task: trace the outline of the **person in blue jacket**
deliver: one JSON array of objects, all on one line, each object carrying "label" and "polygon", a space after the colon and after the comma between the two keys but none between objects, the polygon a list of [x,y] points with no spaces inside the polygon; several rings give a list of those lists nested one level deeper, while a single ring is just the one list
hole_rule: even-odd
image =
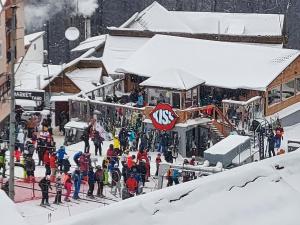
[{"label": "person in blue jacket", "polygon": [[81,151],[77,152],[73,157],[73,159],[77,166],[79,166],[79,160],[80,156],[84,153]]},{"label": "person in blue jacket", "polygon": [[87,196],[91,198],[94,198],[93,191],[94,193],[95,179],[95,173],[93,167],[90,167],[88,174],[88,181],[89,189],[87,193]]},{"label": "person in blue jacket", "polygon": [[63,164],[64,156],[67,155],[66,151],[65,146],[61,146],[57,151],[56,153],[58,162],[58,166],[61,172],[62,172],[63,168]]},{"label": "person in blue jacket", "polygon": [[180,174],[178,170],[177,169],[173,169],[172,173],[173,171],[172,175],[173,183],[174,181],[175,185],[179,184],[179,178]]},{"label": "person in blue jacket", "polygon": [[140,108],[144,106],[144,98],[142,92],[140,92],[138,98],[137,103],[137,107],[139,107]]},{"label": "person in blue jacket", "polygon": [[75,200],[80,198],[79,195],[80,190],[81,180],[80,170],[77,168],[76,168],[73,174],[72,178],[74,182],[74,188],[73,199],[75,199]]}]

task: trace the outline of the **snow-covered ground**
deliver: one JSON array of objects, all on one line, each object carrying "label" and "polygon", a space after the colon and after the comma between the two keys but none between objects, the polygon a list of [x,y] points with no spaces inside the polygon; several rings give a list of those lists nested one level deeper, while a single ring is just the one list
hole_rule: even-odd
[{"label": "snow-covered ground", "polygon": [[[191,182],[154,192],[125,201],[117,202],[106,199],[101,200],[101,203],[91,202],[70,203],[70,205],[56,206],[54,212],[39,206],[40,200],[18,203],[17,207],[26,221],[30,225],[43,225],[52,222],[61,225],[73,225],[124,224],[133,223],[130,219],[124,220],[128,215],[143,224],[178,224],[186,221],[190,222],[201,221],[205,224],[272,224],[280,224],[281,218],[286,218],[284,225],[295,224],[296,219],[299,219],[296,211],[300,209],[300,197],[298,193],[300,189],[300,166],[297,162],[300,158],[300,152],[295,152],[238,168]],[[286,148],[288,139],[299,139],[300,124],[285,128],[283,147]],[[81,142],[67,147],[67,151],[70,157],[71,164],[75,165],[72,158],[76,152],[83,149],[85,145]],[[152,179],[146,185],[145,192],[155,191],[156,180]],[[156,153],[151,153],[151,174],[155,174],[155,161]],[[103,194],[117,201],[121,200],[111,195],[110,188],[106,187]],[[43,176],[45,167],[37,167],[37,176]],[[59,136],[55,137],[58,147],[63,141],[63,137]],[[105,154],[110,142],[106,141],[103,146],[103,154]],[[283,165],[285,169],[279,170],[274,169],[275,164]],[[15,174],[20,177],[23,171],[18,167]],[[94,147],[91,141],[91,153],[94,158]],[[101,164],[103,157],[98,157],[98,164]],[[182,163],[182,157],[177,161]]]},{"label": "snow-covered ground", "polygon": [[18,209],[17,208],[14,204],[2,190],[0,190],[0,216],[1,220],[0,224],[7,225],[26,225],[26,223],[24,219],[20,214]]},{"label": "snow-covered ground", "polygon": [[[165,224],[163,225],[190,224],[221,225],[221,224],[242,225],[264,225],[268,224],[277,225],[295,225],[299,224],[300,218],[299,209],[300,211],[300,166],[299,162],[300,158],[300,152],[296,152],[279,156],[259,162],[253,163],[201,179],[167,188],[131,199],[123,201],[119,203],[85,213],[54,223],[56,225],[98,225],[102,224],[119,225],[131,225],[135,221],[140,224]],[[276,165],[282,169],[275,169]]]},{"label": "snow-covered ground", "polygon": [[[115,201],[113,201],[106,199],[101,199],[99,203],[91,202],[80,202],[80,204],[76,203],[70,203],[69,208],[67,204],[63,206],[54,206],[56,209],[53,211],[43,208],[39,207],[40,200],[28,201],[16,204],[18,208],[25,219],[30,225],[41,225],[49,223],[49,214],[51,214],[51,218],[50,221],[56,221],[64,219],[64,218],[80,214],[91,210],[97,208],[105,206],[107,204],[112,204],[116,201],[120,201],[122,199],[114,197],[110,192],[110,188],[105,185],[104,194],[106,197],[114,199]],[[82,151],[85,143],[81,142],[76,144],[66,147],[69,158],[72,165],[72,170],[74,170],[75,166],[73,159],[73,155],[78,151]],[[155,190],[157,185],[157,181],[151,177],[150,182],[145,184],[144,192],[150,192]],[[150,152],[149,154],[151,157],[151,174],[154,175],[156,167],[155,166],[155,160],[157,153],[155,152]],[[101,165],[104,157],[97,156],[95,156],[94,151],[94,147],[93,142],[90,141],[90,145],[91,147],[90,151],[92,156],[97,158],[98,160],[97,164]],[[44,176],[45,170],[43,166],[37,166],[35,171],[36,176],[40,177]],[[105,157],[109,145],[113,142],[105,141],[102,148],[102,152]],[[15,170],[15,175],[18,177],[22,177],[23,173],[23,169],[17,166]],[[63,142],[63,136],[55,136],[55,140],[58,148]],[[81,191],[87,193],[87,186],[83,187],[82,185]],[[180,156],[177,161],[181,162],[183,161]],[[51,204],[55,198],[50,198],[50,202]],[[81,193],[81,197],[85,198],[85,195]],[[136,154],[136,152],[132,152],[129,154]]]}]

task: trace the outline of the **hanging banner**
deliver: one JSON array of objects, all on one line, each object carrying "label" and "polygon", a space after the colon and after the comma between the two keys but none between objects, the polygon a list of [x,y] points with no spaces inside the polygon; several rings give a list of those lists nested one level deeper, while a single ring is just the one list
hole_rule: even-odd
[{"label": "hanging banner", "polygon": [[168,131],[173,129],[177,121],[178,117],[178,116],[174,111],[172,107],[169,104],[161,103],[154,108],[150,114],[150,116],[153,126],[157,129],[161,131]]}]

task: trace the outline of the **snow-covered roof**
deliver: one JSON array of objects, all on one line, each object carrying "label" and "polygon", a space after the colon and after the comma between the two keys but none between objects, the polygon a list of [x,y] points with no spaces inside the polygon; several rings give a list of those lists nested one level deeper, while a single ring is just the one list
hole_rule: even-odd
[{"label": "snow-covered roof", "polygon": [[124,73],[129,73],[147,77],[151,77],[160,72],[170,68],[183,68],[201,79],[205,80],[206,84],[212,86],[236,89],[241,88],[257,90],[263,90],[293,61],[298,57],[300,52],[297,50],[272,48],[252,45],[204,40],[178,37],[161,35],[156,35],[130,57],[126,62],[117,69],[117,72]]},{"label": "snow-covered roof", "polygon": [[219,154],[222,155],[227,153],[233,149],[244,143],[250,139],[248,136],[233,135],[229,135],[229,136],[222,140],[205,151],[205,153],[215,154]]},{"label": "snow-covered roof", "polygon": [[61,65],[53,65],[49,64],[49,75],[47,66],[43,66],[43,64],[35,63],[25,63],[27,64],[22,64],[18,69],[15,76],[16,80],[16,85],[18,88],[25,89],[29,88],[30,89],[39,89],[38,84],[38,78],[40,82],[40,89],[42,89],[46,87],[49,83],[49,78],[50,76],[50,81],[52,80],[60,74],[63,70],[63,69]]},{"label": "snow-covered roof", "polygon": [[191,33],[235,35],[252,36],[281,36],[284,22],[284,15],[280,14],[267,14],[245,13],[230,13],[208,12],[197,12],[175,11],[169,11],[157,2],[155,1],[140,13],[136,13],[119,28],[123,29],[126,28],[134,30],[147,30],[154,31]]},{"label": "snow-covered roof", "polygon": [[18,210],[16,206],[1,189],[0,191],[0,204],[1,220],[1,224],[10,225],[26,225],[27,223],[21,215]]},{"label": "snow-covered roof", "polygon": [[74,52],[79,52],[91,49],[92,48],[97,48],[105,44],[106,36],[107,35],[99,35],[101,36],[97,36],[89,38],[79,44],[79,45],[70,51]]},{"label": "snow-covered roof", "polygon": [[194,12],[174,11],[170,11],[171,14],[174,15],[189,27],[192,29],[193,33],[221,34],[230,35],[260,36],[281,36],[283,28],[284,20],[284,14],[267,14],[245,13],[230,13],[208,12]]},{"label": "snow-covered roof", "polygon": [[34,33],[24,36],[24,43],[25,47],[29,46],[31,43],[37,39],[45,34],[45,32],[43,31]]},{"label": "snow-covered roof", "polygon": [[128,37],[118,36],[112,36],[108,35],[106,41],[103,54],[103,62],[107,70],[108,74],[116,74],[115,70],[126,60],[138,49],[146,43],[149,39],[149,38]]},{"label": "snow-covered roof", "polygon": [[133,23],[130,23],[129,27],[132,29],[142,30],[161,31],[180,32],[184,32],[191,33],[192,31],[191,29],[179,20],[176,16],[171,13],[157,2],[154,2],[154,3],[150,5],[136,16]]},{"label": "snow-covered roof", "polygon": [[206,82],[195,75],[189,72],[184,69],[178,68],[171,68],[160,72],[151,77],[140,84],[140,86],[160,87],[181,90],[188,90],[193,88]]},{"label": "snow-covered roof", "polygon": [[75,96],[73,95],[59,95],[57,96],[51,96],[50,102],[66,102],[71,98]]},{"label": "snow-covered roof", "polygon": [[[242,225],[264,225],[268,224],[277,225],[298,225],[300,218],[299,210],[300,206],[300,197],[299,193],[300,187],[300,167],[299,163],[300,157],[300,151],[299,151],[253,163],[216,174],[149,193],[87,212],[74,215],[52,225],[98,225],[102,224],[119,225],[132,225],[133,221],[132,218],[140,224],[151,225],[157,224],[170,225],[194,224],[217,225],[223,224]],[[276,165],[283,168],[280,171],[275,168]]]},{"label": "snow-covered roof", "polygon": [[84,91],[92,89],[96,87],[95,83],[96,84],[98,84],[100,81],[101,76],[102,72],[102,68],[80,68],[82,69],[77,69],[71,72],[66,73],[66,76],[70,78],[80,90]]}]

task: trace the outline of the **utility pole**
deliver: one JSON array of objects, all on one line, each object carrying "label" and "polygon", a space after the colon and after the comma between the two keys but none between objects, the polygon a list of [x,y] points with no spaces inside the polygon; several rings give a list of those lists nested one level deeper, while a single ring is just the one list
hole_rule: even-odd
[{"label": "utility pole", "polygon": [[11,6],[12,14],[11,37],[10,44],[11,42],[11,70],[10,85],[11,95],[10,100],[11,98],[10,106],[11,110],[10,117],[10,125],[9,146],[10,153],[9,170],[9,196],[13,202],[14,200],[15,193],[14,188],[14,158],[15,142],[16,134],[15,129],[16,131],[15,109],[15,74],[14,67],[15,69],[14,63],[15,65],[16,51],[16,15],[17,7],[15,3],[15,1],[14,0]]}]

